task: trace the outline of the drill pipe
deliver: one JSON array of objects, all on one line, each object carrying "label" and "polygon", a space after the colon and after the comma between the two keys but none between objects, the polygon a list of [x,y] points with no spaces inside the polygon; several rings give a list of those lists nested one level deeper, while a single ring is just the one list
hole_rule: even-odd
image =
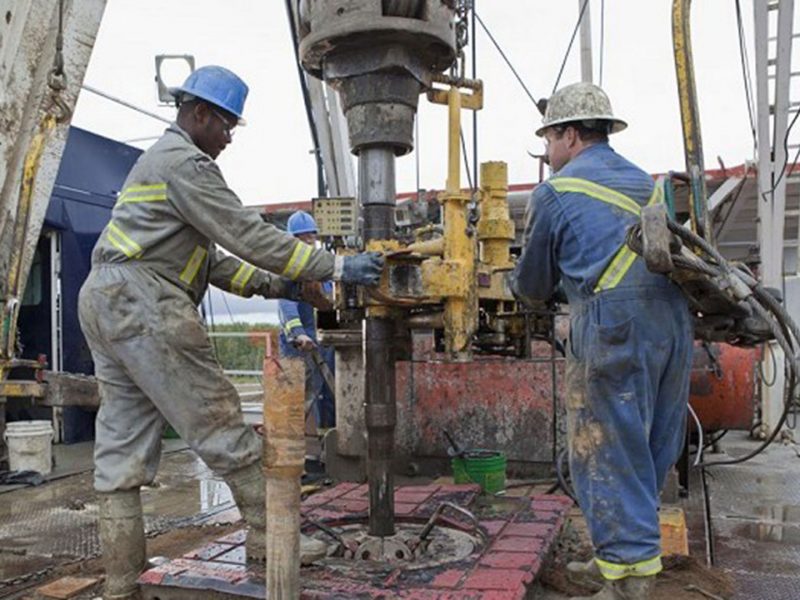
[{"label": "drill pipe", "polygon": [[[369,534],[373,536],[389,536],[395,534],[394,517],[393,476],[391,470],[396,419],[395,386],[395,363],[391,344],[393,337],[394,325],[390,317],[367,316],[366,323],[365,348],[366,395],[365,418],[368,437],[367,468],[369,487]],[[392,147],[370,147],[362,149],[359,155],[359,191],[364,220],[364,242],[392,238],[394,233],[395,183],[395,156]]]}]

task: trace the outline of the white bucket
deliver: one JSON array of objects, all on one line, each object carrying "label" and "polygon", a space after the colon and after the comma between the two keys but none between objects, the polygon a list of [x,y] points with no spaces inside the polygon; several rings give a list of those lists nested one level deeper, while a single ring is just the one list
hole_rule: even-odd
[{"label": "white bucket", "polygon": [[36,420],[32,421],[21,421],[7,423],[4,438],[7,444],[9,453],[9,466],[12,471],[33,470],[45,475],[50,473],[52,469],[52,443],[54,432],[51,422],[44,420]]}]

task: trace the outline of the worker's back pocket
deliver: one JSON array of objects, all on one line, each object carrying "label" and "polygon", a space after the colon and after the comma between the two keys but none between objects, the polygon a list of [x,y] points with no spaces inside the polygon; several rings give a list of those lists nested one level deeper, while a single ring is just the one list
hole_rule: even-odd
[{"label": "worker's back pocket", "polygon": [[112,342],[126,340],[143,335],[147,333],[147,322],[146,313],[147,309],[133,291],[129,281],[119,281],[93,289],[89,292],[93,297],[91,304],[96,312],[95,318],[99,321],[101,331],[106,339]]},{"label": "worker's back pocket", "polygon": [[586,348],[586,358],[588,365],[588,376],[589,380],[602,388],[602,393],[616,393],[616,388],[623,384],[632,371],[636,370],[636,364],[632,359],[631,352],[633,348],[634,322],[632,315],[618,323],[607,325],[594,324],[589,343]]},{"label": "worker's back pocket", "polygon": [[159,328],[165,340],[169,345],[179,349],[205,351],[212,352],[212,347],[206,329],[197,309],[186,296],[182,298],[173,293],[168,293],[159,299],[156,309],[159,322]]}]

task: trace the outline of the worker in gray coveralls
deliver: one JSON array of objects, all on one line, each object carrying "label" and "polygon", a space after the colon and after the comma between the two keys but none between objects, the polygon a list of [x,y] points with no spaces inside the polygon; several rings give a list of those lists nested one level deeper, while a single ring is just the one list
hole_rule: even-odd
[{"label": "worker in gray coveralls", "polygon": [[[246,208],[226,184],[215,159],[231,141],[234,127],[241,124],[248,87],[234,72],[211,65],[193,71],[182,87],[172,90],[179,108],[177,119],[133,167],[92,256],[92,270],[80,293],[80,320],[93,357],[102,400],[96,423],[95,486],[99,496],[100,534],[106,571],[105,598],[132,599],[137,593],[136,579],[145,566],[145,541],[139,488],[152,482],[159,463],[163,430],[169,423],[214,472],[225,480],[249,529],[246,546],[248,559],[264,559],[265,485],[261,467],[262,441],[243,421],[239,396],[217,362],[197,306],[210,283],[237,295],[300,299],[298,281],[338,280],[363,285],[378,283],[384,259],[373,252],[343,258],[317,249],[263,222],[256,210]],[[307,563],[325,554],[325,544],[305,537],[301,543],[301,560]]]}]

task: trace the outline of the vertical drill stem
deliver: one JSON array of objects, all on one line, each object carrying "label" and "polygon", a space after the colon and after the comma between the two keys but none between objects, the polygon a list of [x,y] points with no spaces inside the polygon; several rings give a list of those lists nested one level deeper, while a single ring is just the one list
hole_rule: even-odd
[{"label": "vertical drill stem", "polygon": [[[367,468],[369,487],[369,534],[375,536],[389,536],[394,534],[394,515],[393,478],[391,470],[391,461],[394,449],[394,434],[396,419],[395,388],[395,364],[392,350],[393,322],[386,314],[367,316],[366,323],[365,348],[366,395],[365,416],[368,437]],[[359,193],[363,211],[365,241],[391,239],[394,233],[395,181],[395,157],[392,147],[374,147],[362,150],[359,156]]]}]

